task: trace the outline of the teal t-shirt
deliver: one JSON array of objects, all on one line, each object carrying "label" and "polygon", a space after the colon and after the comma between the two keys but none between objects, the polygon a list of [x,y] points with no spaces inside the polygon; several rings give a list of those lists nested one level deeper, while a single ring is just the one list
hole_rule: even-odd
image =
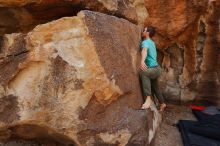
[{"label": "teal t-shirt", "polygon": [[145,60],[146,65],[149,67],[153,67],[158,65],[157,59],[157,55],[155,43],[150,39],[145,39],[147,40],[142,41],[141,46],[141,51],[143,48],[147,48],[147,56]]}]

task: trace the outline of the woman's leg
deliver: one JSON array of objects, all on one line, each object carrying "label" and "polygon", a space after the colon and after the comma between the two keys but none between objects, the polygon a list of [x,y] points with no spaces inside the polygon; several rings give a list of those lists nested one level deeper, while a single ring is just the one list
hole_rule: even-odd
[{"label": "woman's leg", "polygon": [[162,68],[158,67],[156,73],[158,75],[155,79],[151,79],[151,85],[152,93],[154,93],[160,104],[160,111],[164,111],[164,110],[166,107],[165,101],[160,89],[158,85],[158,77],[159,77],[161,73],[161,69]]},{"label": "woman's leg", "polygon": [[146,99],[145,103],[142,105],[142,109],[146,109],[150,107],[151,97],[150,98],[151,94],[151,84],[148,70],[146,71],[142,71],[140,74],[141,81],[142,83],[142,88],[143,94]]},{"label": "woman's leg", "polygon": [[152,93],[154,93],[160,104],[160,111],[164,111],[164,110],[166,107],[165,101],[160,89],[158,85],[158,78],[154,79],[151,79],[151,81]]},{"label": "woman's leg", "polygon": [[161,104],[165,102],[164,99],[164,98],[158,86],[158,82],[157,77],[156,79],[152,79],[151,82],[152,91],[155,95],[159,102]]}]

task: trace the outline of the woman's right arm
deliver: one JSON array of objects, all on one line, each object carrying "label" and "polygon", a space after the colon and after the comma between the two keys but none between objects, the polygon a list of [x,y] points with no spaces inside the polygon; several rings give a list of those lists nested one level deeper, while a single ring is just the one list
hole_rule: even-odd
[{"label": "woman's right arm", "polygon": [[142,71],[146,71],[147,69],[147,65],[145,64],[145,60],[147,56],[147,48],[143,48],[141,52],[141,63],[140,67]]}]

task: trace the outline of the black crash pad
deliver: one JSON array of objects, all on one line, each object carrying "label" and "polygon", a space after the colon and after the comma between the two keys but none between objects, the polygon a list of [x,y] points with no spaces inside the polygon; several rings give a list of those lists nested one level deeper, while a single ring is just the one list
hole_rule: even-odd
[{"label": "black crash pad", "polygon": [[220,116],[219,114],[213,115],[209,115],[202,113],[204,112],[198,111],[193,111],[194,115],[196,116],[199,121],[195,123],[195,125],[190,128],[190,131],[193,133],[201,135],[206,137],[215,139],[220,141]]},{"label": "black crash pad", "polygon": [[178,124],[179,129],[181,133],[184,145],[185,146],[220,146],[220,141],[206,137],[202,136],[203,135],[199,135],[195,133],[194,134],[191,130],[193,126],[194,128],[198,123],[197,121],[181,120],[180,120]]}]

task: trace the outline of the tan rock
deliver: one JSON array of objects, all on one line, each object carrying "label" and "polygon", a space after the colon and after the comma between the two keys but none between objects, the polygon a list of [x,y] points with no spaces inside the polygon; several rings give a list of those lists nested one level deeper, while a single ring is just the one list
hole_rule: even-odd
[{"label": "tan rock", "polygon": [[[0,80],[1,86],[5,88],[5,93],[0,99],[2,103],[0,113],[0,135],[13,133],[13,135],[24,139],[47,138],[53,139],[64,144],[87,145],[105,145],[109,144],[130,145],[148,145],[153,138],[156,130],[160,121],[160,116],[155,108],[154,103],[152,106],[153,110],[145,111],[138,110],[143,102],[141,95],[137,67],[140,58],[139,54],[140,28],[126,20],[103,14],[87,11],[82,11],[75,17],[67,17],[38,26],[26,36],[19,34],[6,35],[3,44],[4,54],[12,54],[22,49],[17,49],[21,46],[15,44],[22,44],[24,52],[15,56],[3,57],[0,63]],[[10,66],[5,66],[6,62]],[[7,115],[11,115],[10,119]]]},{"label": "tan rock", "polygon": [[130,0],[135,8],[137,15],[138,23],[140,24],[144,24],[145,21],[148,16],[148,12],[145,6],[145,1],[141,0]]},{"label": "tan rock", "polygon": [[196,94],[196,93],[191,91],[188,89],[182,89],[181,92],[181,101],[186,102],[194,100],[196,97],[195,98]]}]

